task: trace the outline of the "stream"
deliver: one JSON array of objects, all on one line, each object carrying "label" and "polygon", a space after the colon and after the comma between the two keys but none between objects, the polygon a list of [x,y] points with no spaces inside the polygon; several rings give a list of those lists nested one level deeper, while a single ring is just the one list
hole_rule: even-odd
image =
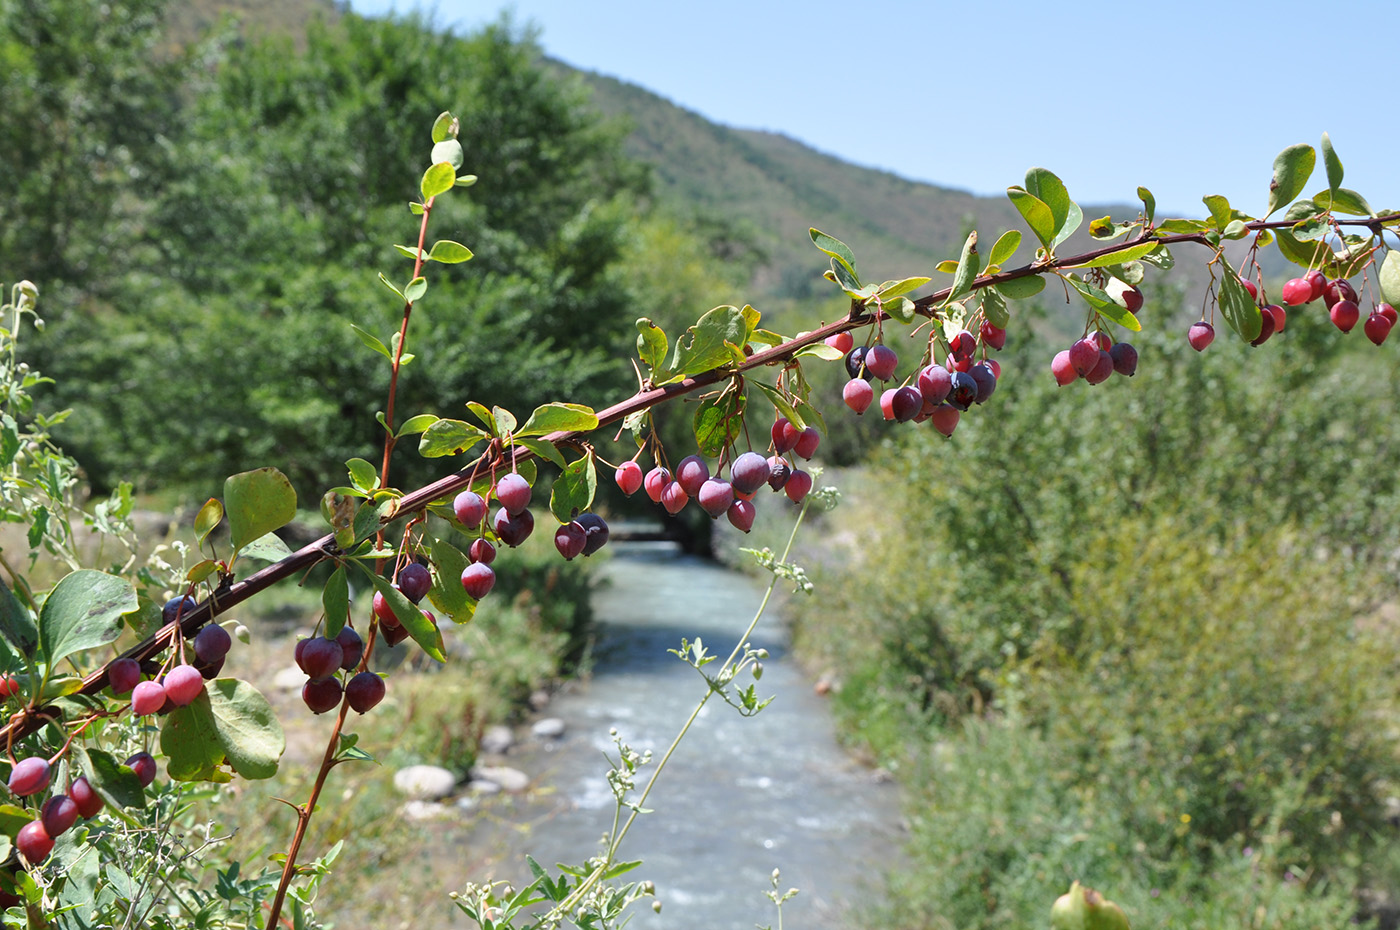
[{"label": "stream", "polygon": [[[771,605],[751,641],[770,652],[757,693],[777,698],[755,717],[747,718],[714,697],[666,768],[645,807],[655,811],[639,818],[620,849],[621,860],[644,860],[627,878],[653,881],[663,909],[654,914],[645,899],[634,906],[633,928],[648,930],[778,927],[778,912],[766,896],[774,868],[781,869],[780,891],[795,887],[800,893],[783,905],[782,924],[807,929],[865,927],[860,903],[877,892],[882,869],[901,848],[897,787],[848,757],[836,742],[830,711],[788,653],[780,617]],[[547,866],[563,861],[578,862],[599,851],[598,839],[611,825],[614,808],[603,753],[615,756],[611,727],[634,748],[660,758],[706,688],[698,673],[666,651],[698,637],[723,660],[758,608],[765,588],[759,580],[678,551],[669,543],[617,543],[594,602],[601,629],[592,675],[559,695],[544,713],[567,724],[563,738],[549,743],[531,740],[511,753],[547,792],[545,807],[519,845]],[[639,772],[638,793],[654,766]],[[745,672],[735,683],[742,686],[753,680]]]}]

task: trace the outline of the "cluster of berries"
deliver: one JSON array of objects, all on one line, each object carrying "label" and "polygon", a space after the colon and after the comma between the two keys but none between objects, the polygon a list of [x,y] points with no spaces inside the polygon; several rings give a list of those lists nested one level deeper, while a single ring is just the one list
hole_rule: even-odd
[{"label": "cluster of berries", "polygon": [[[66,793],[53,795],[41,805],[38,818],[27,823],[18,831],[15,844],[21,856],[29,862],[36,864],[47,858],[55,844],[55,839],[74,825],[79,817],[90,820],[104,808],[104,799],[83,776],[69,784]],[[30,797],[44,792],[49,786],[52,773],[51,761],[36,756],[18,760],[12,767],[7,785],[11,794],[16,797]],[[124,763],[135,775],[144,789],[154,781],[157,769],[155,760],[148,752],[137,752]]]},{"label": "cluster of berries", "polygon": [[[967,330],[961,330],[948,340],[948,352],[943,363],[933,362],[920,370],[912,382],[884,389],[879,400],[882,416],[888,421],[921,423],[929,420],[942,435],[950,437],[958,424],[961,414],[975,404],[983,404],[993,395],[1001,372],[1000,363],[985,357],[985,348],[1000,349],[1005,346],[1006,330],[984,321],[979,328],[980,339]],[[899,358],[894,350],[880,343],[869,346],[854,346],[851,333],[840,333],[827,338],[827,344],[843,352],[848,381],[843,390],[843,401],[860,416],[874,403],[875,394],[870,378],[887,383],[894,377]],[[980,346],[985,358],[979,361],[975,357]]]},{"label": "cluster of berries", "polygon": [[[1322,299],[1335,326],[1344,333],[1351,331],[1360,319],[1359,297],[1351,284],[1345,279],[1327,280],[1320,271],[1312,270],[1302,278],[1291,279],[1284,284],[1281,295],[1288,306],[1300,306]],[[1362,327],[1366,335],[1375,345],[1382,345],[1397,320],[1397,311],[1387,303],[1380,303],[1367,318]]]},{"label": "cluster of berries", "polygon": [[1116,373],[1128,377],[1135,374],[1138,363],[1138,353],[1131,344],[1123,342],[1116,343],[1103,331],[1097,331],[1077,341],[1068,349],[1059,351],[1051,361],[1051,370],[1058,384],[1064,386],[1082,378],[1092,385],[1100,384]]}]

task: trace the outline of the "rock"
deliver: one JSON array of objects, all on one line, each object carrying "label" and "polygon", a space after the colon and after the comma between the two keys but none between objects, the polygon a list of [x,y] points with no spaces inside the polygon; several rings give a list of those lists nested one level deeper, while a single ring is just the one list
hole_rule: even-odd
[{"label": "rock", "polygon": [[554,717],[540,719],[532,727],[532,733],[537,738],[555,740],[560,738],[565,734],[566,724],[562,719]]},{"label": "rock", "polygon": [[433,801],[415,800],[410,800],[404,804],[400,810],[403,817],[407,820],[416,822],[443,818],[452,815],[453,809],[447,805]]},{"label": "rock", "polygon": [[473,780],[482,780],[494,783],[507,793],[521,793],[529,787],[530,777],[523,772],[516,769],[504,766],[475,767],[471,773]]},{"label": "rock", "polygon": [[306,673],[297,666],[292,665],[277,672],[273,679],[273,687],[278,690],[287,691],[300,690],[308,679]]},{"label": "rock", "polygon": [[514,744],[515,740],[513,731],[508,726],[494,725],[486,728],[480,740],[479,749],[484,754],[498,755],[506,753]]},{"label": "rock", "polygon": [[467,786],[468,790],[474,794],[479,795],[492,795],[501,792],[501,786],[495,782],[482,779],[472,779]]},{"label": "rock", "polygon": [[402,793],[416,799],[436,800],[451,794],[456,789],[457,777],[453,772],[437,766],[423,765],[414,765],[402,769],[395,773],[394,780],[395,787]]}]

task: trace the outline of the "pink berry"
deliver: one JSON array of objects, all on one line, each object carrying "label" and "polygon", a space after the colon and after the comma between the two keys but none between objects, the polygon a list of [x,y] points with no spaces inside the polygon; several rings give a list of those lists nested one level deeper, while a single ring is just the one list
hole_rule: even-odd
[{"label": "pink berry", "polygon": [[137,716],[145,716],[155,714],[163,708],[166,702],[166,691],[160,683],[153,681],[144,681],[137,684],[132,691],[131,704],[132,713]]},{"label": "pink berry", "polygon": [[1253,300],[1258,301],[1258,286],[1252,281],[1243,281],[1242,284]]},{"label": "pink berry", "polygon": [[473,541],[469,548],[468,553],[470,561],[490,565],[494,560],[497,553],[496,547],[488,540],[483,537]]},{"label": "pink berry", "polygon": [[1211,344],[1215,335],[1213,326],[1209,323],[1204,321],[1199,321],[1192,324],[1188,330],[1188,341],[1195,351],[1201,352]]},{"label": "pink berry", "polygon": [[20,760],[13,766],[8,782],[8,788],[11,794],[20,797],[28,796],[41,792],[48,787],[50,776],[50,766],[46,759],[35,756]]},{"label": "pink berry", "polygon": [[784,491],[791,501],[796,503],[801,502],[811,490],[813,482],[810,474],[800,469],[794,469],[784,487]]},{"label": "pink berry", "polygon": [[1312,300],[1313,284],[1304,278],[1296,278],[1286,281],[1282,288],[1282,300],[1290,306],[1297,306],[1305,304]]},{"label": "pink berry", "polygon": [[90,818],[99,813],[105,804],[104,800],[84,777],[80,777],[69,787],[69,796],[75,804],[80,815],[84,818]]},{"label": "pink berry", "polygon": [[771,430],[771,436],[775,452],[780,455],[791,450],[797,441],[798,432],[785,417],[779,417],[775,422]]},{"label": "pink berry", "polygon": [[960,419],[960,412],[957,408],[945,403],[937,405],[930,416],[930,420],[936,430],[946,437],[951,437]]},{"label": "pink berry", "polygon": [[474,599],[480,600],[490,593],[494,585],[495,579],[494,571],[487,565],[483,563],[473,563],[464,570],[461,577],[461,581],[468,595]]},{"label": "pink berry", "polygon": [[708,466],[704,459],[697,455],[691,455],[681,460],[677,467],[676,474],[676,480],[681,486],[689,497],[697,496],[701,488],[710,475]]},{"label": "pink berry", "polygon": [[21,827],[16,838],[16,846],[23,857],[32,864],[40,863],[48,857],[54,846],[54,839],[47,833],[42,822],[38,820],[33,820]]},{"label": "pink berry", "polygon": [[1275,327],[1275,333],[1280,333],[1284,331],[1287,320],[1287,312],[1284,307],[1274,304],[1270,304],[1260,310],[1266,310],[1272,315]]},{"label": "pink berry", "polygon": [[893,375],[898,364],[898,358],[894,350],[882,344],[878,344],[869,348],[864,355],[864,363],[868,372],[877,380],[887,380]]},{"label": "pink berry", "polygon": [[1007,334],[1006,330],[994,325],[985,319],[980,325],[979,332],[983,344],[998,351],[1004,348]]},{"label": "pink berry", "polygon": [[647,495],[655,503],[660,503],[665,488],[671,481],[671,476],[669,470],[660,466],[656,466],[647,473],[644,480],[644,484]]},{"label": "pink berry", "polygon": [[689,500],[689,496],[677,481],[672,481],[664,489],[661,502],[669,514],[674,515],[678,513],[685,507]]},{"label": "pink berry", "polygon": [[1092,338],[1097,346],[1102,351],[1110,351],[1113,343],[1111,337],[1106,333],[1100,330],[1091,334],[1089,338]]},{"label": "pink berry", "polygon": [[495,495],[507,512],[513,516],[518,516],[527,508],[531,500],[532,492],[531,487],[524,477],[515,473],[511,473],[501,476],[495,486]]},{"label": "pink berry", "polygon": [[1385,317],[1391,322],[1392,326],[1400,321],[1400,316],[1394,307],[1387,303],[1381,303],[1376,308],[1375,312]]},{"label": "pink berry", "polygon": [[1051,370],[1059,386],[1063,387],[1077,380],[1080,376],[1071,363],[1069,350],[1062,350],[1056,354],[1051,363]]},{"label": "pink berry", "polygon": [[733,526],[745,533],[751,530],[755,516],[755,506],[748,500],[735,500],[729,507],[727,511],[728,520]]},{"label": "pink berry", "polygon": [[959,361],[971,361],[976,349],[976,340],[968,330],[961,330],[949,340],[950,356]]},{"label": "pink berry", "polygon": [[872,386],[865,379],[857,378],[847,382],[843,389],[843,399],[847,406],[858,415],[863,414],[873,401],[874,393]]},{"label": "pink berry", "polygon": [[1310,301],[1314,301],[1320,298],[1324,297],[1327,283],[1327,279],[1323,273],[1317,270],[1311,270],[1304,277],[1306,281],[1310,284],[1312,289]]},{"label": "pink berry", "polygon": [[921,371],[917,380],[918,389],[926,402],[936,405],[946,399],[951,390],[952,382],[951,373],[944,367],[940,365],[930,365]]},{"label": "pink berry", "polygon": [[717,518],[728,510],[734,499],[733,489],[729,482],[719,477],[711,477],[702,484],[696,497],[701,508],[713,518]]},{"label": "pink berry", "polygon": [[186,663],[174,667],[166,674],[163,684],[166,697],[174,706],[180,707],[190,704],[204,691],[204,679],[197,669]]},{"label": "pink berry", "polygon": [[882,392],[880,400],[880,410],[885,421],[895,421],[895,415],[893,405],[894,397],[897,392],[897,388],[888,388]]},{"label": "pink berry", "polygon": [[735,459],[731,467],[731,482],[736,494],[751,494],[760,489],[770,476],[771,472],[768,462],[761,454],[749,451],[742,454]]},{"label": "pink berry", "polygon": [[475,527],[480,525],[487,512],[487,502],[482,496],[470,490],[464,490],[455,497],[453,504],[454,512],[459,522],[465,527]]},{"label": "pink berry", "polygon": [[1352,299],[1342,299],[1332,304],[1329,312],[1334,325],[1344,333],[1350,332],[1359,320],[1359,307]]},{"label": "pink berry", "polygon": [[1069,349],[1069,361],[1075,372],[1082,377],[1086,377],[1097,366],[1100,347],[1092,338],[1084,338],[1074,343]]},{"label": "pink berry", "polygon": [[834,334],[825,338],[825,344],[840,351],[843,355],[848,352],[853,348],[854,342],[852,334],[848,331]]},{"label": "pink berry", "polygon": [[815,454],[821,439],[820,434],[814,426],[807,426],[800,434],[794,446],[793,450],[796,455],[804,459],[809,459]]},{"label": "pink berry", "polygon": [[620,490],[627,496],[631,496],[642,486],[644,478],[641,467],[636,461],[627,461],[617,468],[615,474],[615,481]]}]

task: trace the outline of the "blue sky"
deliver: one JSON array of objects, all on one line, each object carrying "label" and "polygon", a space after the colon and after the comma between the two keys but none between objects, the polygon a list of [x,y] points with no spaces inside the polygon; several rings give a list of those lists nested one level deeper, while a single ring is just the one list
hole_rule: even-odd
[{"label": "blue sky", "polygon": [[[1386,97],[1395,78],[1387,63],[1389,37],[1400,34],[1400,2],[1357,0],[1340,7],[1283,0],[1172,0],[1166,3],[1068,2],[1059,10],[1021,0],[984,5],[886,0],[780,2],[716,0],[702,4],[628,0],[518,0],[513,3],[440,0],[427,6],[439,24],[466,32],[510,10],[518,23],[535,25],[545,52],[572,65],[623,78],[726,125],[781,132],[847,160],[938,184],[991,195],[1021,181],[1027,168],[1038,164],[1057,172],[1080,202],[1130,202],[1139,183],[1152,189],[1162,212],[1202,216],[1205,194],[1225,194],[1234,206],[1256,215],[1264,210],[1273,157],[1288,144],[1317,142],[1327,130],[1347,170],[1344,185],[1362,192],[1375,208],[1400,207],[1399,131]],[[405,0],[350,0],[353,9],[369,16],[418,6]],[[1320,166],[1308,192],[1326,186]]]}]

